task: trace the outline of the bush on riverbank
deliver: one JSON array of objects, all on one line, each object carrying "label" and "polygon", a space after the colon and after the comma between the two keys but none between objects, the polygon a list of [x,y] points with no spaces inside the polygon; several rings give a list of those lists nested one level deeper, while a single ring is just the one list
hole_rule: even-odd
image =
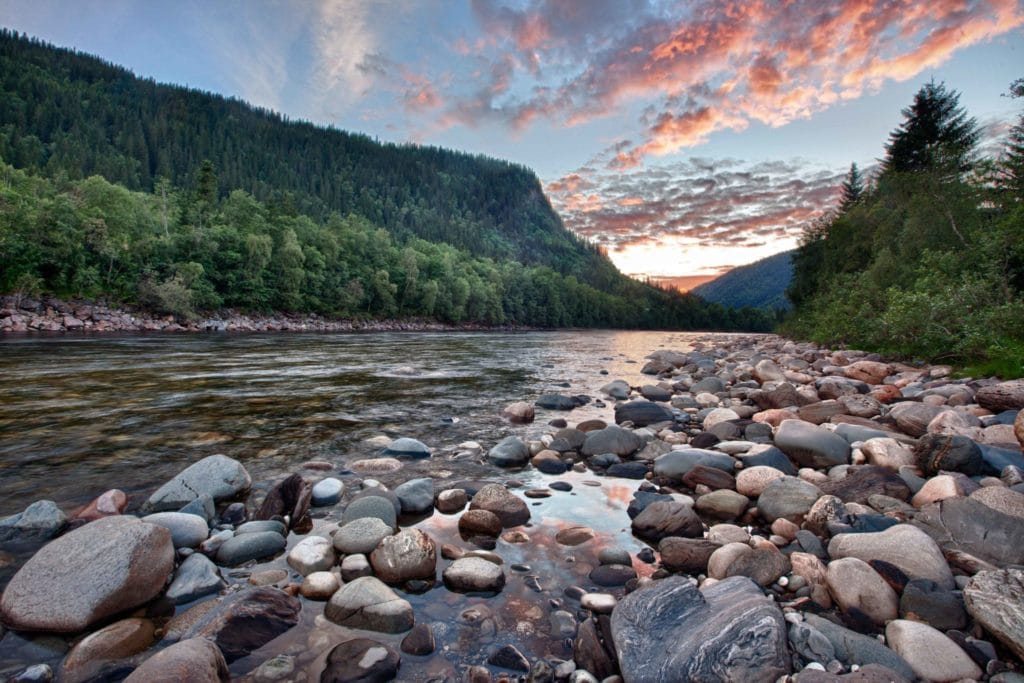
[{"label": "bush on riverbank", "polygon": [[[904,111],[905,121],[891,136],[887,156],[875,181],[833,214],[809,227],[794,258],[794,280],[788,292],[797,312],[782,328],[788,334],[830,344],[845,344],[897,356],[974,364],[979,370],[990,366],[1004,376],[1024,376],[1024,196],[1013,172],[1024,156],[1010,144],[998,160],[977,160],[978,127],[958,105],[957,94],[931,82],[920,90],[912,107]],[[1024,135],[1024,117],[1013,130]]]}]

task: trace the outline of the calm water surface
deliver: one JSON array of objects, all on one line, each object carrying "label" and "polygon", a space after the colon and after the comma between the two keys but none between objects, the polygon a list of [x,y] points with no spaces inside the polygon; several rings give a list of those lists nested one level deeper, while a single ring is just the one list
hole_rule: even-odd
[{"label": "calm water surface", "polygon": [[[19,511],[36,499],[49,498],[69,512],[113,486],[131,493],[133,510],[152,490],[192,462],[219,452],[243,461],[259,489],[310,460],[327,460],[353,491],[359,478],[346,470],[346,463],[379,454],[364,440],[380,435],[417,437],[436,450],[431,459],[407,463],[400,472],[377,477],[390,487],[417,476],[434,476],[437,488],[458,479],[503,480],[515,475],[534,488],[560,478],[574,483],[574,491],[533,501],[528,544],[497,543],[509,582],[496,597],[468,596],[447,591],[440,582],[422,595],[402,594],[415,608],[417,622],[430,623],[439,649],[429,657],[402,656],[401,680],[459,680],[467,665],[484,664],[489,651],[512,642],[529,657],[571,657],[570,643],[552,633],[551,614],[560,608],[576,614],[579,605],[562,594],[570,584],[595,589],[586,579],[602,546],[615,545],[636,553],[644,544],[631,535],[625,509],[639,482],[572,473],[553,478],[533,471],[504,473],[473,457],[458,456],[456,445],[474,439],[486,449],[508,434],[537,438],[554,417],[566,417],[571,424],[594,417],[612,421],[613,406],[586,405],[569,413],[539,410],[534,425],[509,425],[498,416],[503,405],[553,391],[599,397],[598,387],[617,377],[636,385],[652,381],[639,373],[645,356],[661,347],[686,351],[701,334],[599,331],[538,333],[420,333],[0,338],[0,516]],[[402,636],[355,632],[324,620],[322,603],[304,600],[300,625],[230,667],[240,679],[271,656],[284,653],[296,656],[296,680],[316,680],[325,655],[337,642],[362,635],[398,645]],[[8,633],[0,642],[0,674],[43,660],[57,668],[70,639]],[[457,516],[439,515],[409,522],[425,530],[438,542],[470,547],[457,533]],[[587,525],[597,534],[594,540],[576,547],[558,546],[553,537],[560,528]],[[344,506],[319,511],[313,533],[326,533]],[[289,567],[282,556],[253,570]],[[9,579],[20,559],[0,571],[0,579]],[[245,583],[247,571],[230,575],[230,583]],[[637,561],[634,566],[643,575],[653,568]],[[526,572],[511,571],[513,562],[528,565]],[[316,478],[326,474],[305,470],[304,476]]]}]

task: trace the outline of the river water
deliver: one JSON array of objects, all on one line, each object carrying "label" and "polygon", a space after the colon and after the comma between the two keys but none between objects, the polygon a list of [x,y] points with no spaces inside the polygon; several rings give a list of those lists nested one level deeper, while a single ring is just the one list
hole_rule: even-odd
[{"label": "river water", "polygon": [[[510,425],[499,416],[502,406],[551,391],[600,397],[598,387],[617,377],[636,385],[651,381],[639,373],[645,356],[661,347],[685,351],[702,335],[660,332],[587,331],[583,332],[303,334],[17,338],[0,338],[0,516],[16,513],[36,499],[52,499],[69,513],[109,488],[120,488],[131,494],[130,512],[158,485],[202,457],[220,452],[242,461],[259,489],[310,460],[328,461],[348,483],[346,463],[380,454],[364,441],[378,435],[414,437],[436,450],[433,458],[409,463],[399,472],[377,477],[390,487],[417,476],[433,476],[439,489],[450,479],[504,480],[511,476],[473,457],[456,456],[458,443],[473,440],[488,448],[509,433],[536,439],[552,418],[565,417],[571,424],[596,417],[613,423],[613,405],[592,403],[568,413],[538,409],[534,425]],[[439,653],[431,657],[403,656],[403,681],[460,676],[466,665],[484,663],[486,652],[503,643],[514,643],[529,657],[571,657],[566,641],[552,635],[549,619],[567,585],[584,585],[599,548],[613,544],[635,553],[644,545],[630,534],[625,508],[639,482],[598,478],[588,472],[551,477],[529,470],[513,475],[536,487],[558,478],[574,483],[574,491],[531,502],[535,511],[528,544],[498,543],[509,582],[498,598],[482,598],[450,593],[440,584],[423,595],[402,595],[413,603],[418,620],[433,624]],[[341,642],[347,629],[324,623],[321,604],[303,600],[302,623],[285,635],[231,667],[239,677],[275,653],[297,653],[296,670],[313,672],[331,643]],[[0,643],[0,659],[28,663],[42,659],[59,665],[61,647],[46,651],[10,632]],[[460,544],[454,516],[436,515],[416,523],[438,541]],[[569,549],[555,544],[554,535],[560,527],[586,525],[597,533],[595,541]],[[314,533],[340,514],[321,511]],[[509,570],[513,562],[530,566],[523,576]],[[256,569],[288,566],[281,557]],[[397,647],[400,637],[372,635]],[[462,623],[469,608],[484,612]],[[651,570],[637,561],[640,573]]]}]

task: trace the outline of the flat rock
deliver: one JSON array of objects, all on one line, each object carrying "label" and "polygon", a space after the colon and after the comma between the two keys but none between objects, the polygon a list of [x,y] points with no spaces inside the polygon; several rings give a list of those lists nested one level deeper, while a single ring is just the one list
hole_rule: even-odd
[{"label": "flat rock", "polygon": [[317,536],[310,536],[301,540],[288,552],[287,563],[301,575],[306,576],[314,572],[325,571],[336,564],[337,558],[331,540]]},{"label": "flat rock", "polygon": [[649,505],[632,520],[632,530],[634,534],[641,538],[655,542],[667,537],[674,536],[695,538],[703,535],[703,523],[691,506],[673,501],[656,501]]},{"label": "flat rock", "polygon": [[217,593],[225,584],[215,564],[202,553],[193,553],[182,562],[175,573],[174,578],[165,595],[173,604],[184,604],[210,594]]},{"label": "flat rock", "polygon": [[409,602],[401,598],[385,584],[375,577],[360,577],[342,586],[331,598],[325,608],[324,614],[330,620],[343,626],[385,633],[401,633],[412,628],[414,621],[413,609]]},{"label": "flat rock", "polygon": [[55,536],[67,523],[67,519],[65,515],[52,500],[41,500],[33,503],[20,513],[0,519],[0,544],[12,541],[32,541],[47,540]]},{"label": "flat rock", "polygon": [[178,512],[160,512],[143,517],[142,521],[166,528],[171,532],[172,542],[175,548],[196,548],[209,536],[209,528],[205,519],[193,514]]},{"label": "flat rock", "polygon": [[1024,659],[1024,569],[1016,568],[994,571],[983,571],[974,575],[963,590],[963,597],[967,610],[974,619],[997,638],[1019,658]]},{"label": "flat rock", "polygon": [[177,510],[204,494],[219,502],[237,496],[251,486],[252,480],[245,468],[237,460],[218,454],[209,456],[191,465],[167,482],[154,492],[143,506],[143,511],[152,512]]},{"label": "flat rock", "polygon": [[948,409],[940,407],[911,401],[905,401],[894,404],[887,415],[895,421],[900,431],[913,437],[921,437],[927,433],[929,424],[941,413]]},{"label": "flat rock", "polygon": [[397,515],[394,503],[386,497],[372,494],[351,501],[342,515],[341,524],[345,525],[352,521],[368,517],[375,517],[385,523],[392,529],[397,528]]},{"label": "flat rock", "polygon": [[749,499],[735,491],[727,489],[720,489],[701,496],[696,500],[695,508],[697,512],[706,517],[722,520],[734,520],[740,517],[750,504]]},{"label": "flat rock", "polygon": [[761,516],[769,522],[773,522],[778,519],[786,519],[797,522],[810,511],[815,502],[823,495],[820,489],[811,483],[795,477],[785,476],[771,481],[765,488],[757,499],[757,508]]},{"label": "flat rock", "polygon": [[848,463],[850,456],[850,447],[848,442],[840,436],[825,429],[800,420],[784,420],[777,429],[773,444],[799,465],[814,468],[825,468]]},{"label": "flat rock", "polygon": [[662,565],[672,571],[676,571],[694,575],[706,573],[709,559],[714,551],[721,547],[720,543],[700,538],[666,537],[659,542],[658,548]]},{"label": "flat rock", "polygon": [[888,623],[885,632],[888,645],[908,663],[919,678],[930,681],[958,681],[964,679],[980,680],[982,672],[975,662],[948,636],[926,624],[910,620],[897,619]]},{"label": "flat rock", "polygon": [[594,538],[594,531],[588,527],[578,526],[573,526],[562,529],[556,532],[555,539],[558,544],[566,546],[576,546],[587,542]]},{"label": "flat rock", "polygon": [[505,575],[500,566],[480,557],[472,556],[467,556],[456,560],[443,571],[442,575],[444,583],[449,590],[461,592],[500,592],[505,584]]},{"label": "flat rock", "polygon": [[933,539],[943,550],[963,552],[998,566],[1013,564],[1024,564],[1024,523],[1019,517],[1008,514],[989,506],[972,496],[967,498],[951,498],[927,505],[920,509],[912,523]]},{"label": "flat rock", "polygon": [[675,479],[681,479],[694,468],[699,465],[720,469],[730,474],[735,470],[736,460],[729,455],[699,448],[690,448],[682,450],[674,450],[657,457],[654,462],[654,475]]},{"label": "flat rock", "polygon": [[394,532],[393,528],[377,517],[365,517],[355,519],[341,526],[333,536],[333,545],[336,550],[344,555],[367,554],[373,551],[384,538],[391,536]]},{"label": "flat rock", "polygon": [[790,672],[785,623],[780,609],[749,579],[738,577],[722,580],[700,591],[691,580],[680,577],[669,577],[626,595],[612,612],[611,627],[615,649],[625,682],[703,680],[772,681]]},{"label": "flat rock", "polygon": [[836,496],[846,503],[853,502],[867,504],[868,498],[873,495],[883,495],[905,501],[910,497],[910,489],[900,476],[888,469],[868,465],[849,469],[846,476],[841,479],[830,479],[821,483],[819,487],[823,493]]},{"label": "flat rock", "polygon": [[216,555],[217,563],[226,566],[236,566],[251,560],[258,560],[274,556],[284,550],[287,544],[285,537],[273,530],[237,535],[227,540],[218,550]]},{"label": "flat rock", "polygon": [[231,679],[224,656],[214,643],[204,638],[192,638],[174,644],[158,652],[147,659],[125,679],[126,683],[180,683],[185,680],[191,683],[225,683]]},{"label": "flat rock", "polygon": [[382,455],[390,457],[416,459],[428,458],[431,454],[431,449],[422,442],[413,438],[403,437],[393,441],[382,451]]},{"label": "flat rock", "polygon": [[174,564],[174,550],[169,530],[126,516],[111,516],[87,524],[58,538],[44,546],[22,566],[9,582],[0,601],[3,623],[13,629],[60,632],[77,632],[100,620],[149,601],[162,591]]},{"label": "flat rock", "polygon": [[644,441],[631,430],[624,429],[616,425],[612,425],[594,431],[586,432],[586,436],[580,451],[585,455],[590,456],[606,453],[613,453],[621,457],[628,457],[637,451],[644,445]]},{"label": "flat rock", "polygon": [[301,607],[300,600],[274,587],[251,587],[231,594],[219,600],[184,632],[183,638],[203,637],[215,643],[228,662],[238,659],[261,647],[297,624]]},{"label": "flat rock", "polygon": [[944,589],[951,590],[954,586],[953,577],[940,549],[929,535],[914,526],[901,524],[883,531],[872,533],[845,533],[834,536],[827,547],[830,558],[854,557],[869,563],[873,560],[880,560],[894,565],[911,578],[923,578],[933,581]]},{"label": "flat rock", "polygon": [[636,427],[642,427],[652,424],[675,421],[672,412],[661,404],[642,399],[616,404],[614,411],[616,425],[626,422],[630,422]]},{"label": "flat rock", "polygon": [[336,645],[327,656],[324,669],[320,677],[320,683],[374,683],[395,680],[400,666],[400,654],[387,644],[365,638],[355,638]]},{"label": "flat rock", "polygon": [[486,484],[473,496],[470,506],[470,510],[486,510],[493,513],[501,520],[503,527],[507,528],[526,524],[530,519],[530,510],[524,501],[500,484]]},{"label": "flat rock", "polygon": [[489,450],[487,458],[491,463],[499,467],[520,467],[527,464],[531,456],[529,446],[519,438],[515,436],[508,436]]},{"label": "flat rock", "polygon": [[403,530],[392,536],[385,537],[368,557],[377,577],[388,584],[398,584],[417,579],[433,581],[436,577],[436,545],[430,537],[420,529],[412,528]]}]

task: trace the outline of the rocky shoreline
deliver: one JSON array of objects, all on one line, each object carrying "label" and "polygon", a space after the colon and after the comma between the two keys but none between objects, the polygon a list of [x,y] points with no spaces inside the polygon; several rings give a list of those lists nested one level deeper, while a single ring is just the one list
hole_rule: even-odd
[{"label": "rocky shoreline", "polygon": [[120,307],[98,302],[70,301],[52,298],[36,299],[7,296],[0,298],[0,334],[73,333],[173,332],[180,333],[219,332],[297,332],[482,331],[527,329],[513,326],[498,327],[467,323],[451,325],[428,319],[390,319],[384,320],[332,319],[313,314],[284,314],[253,315],[227,310],[193,321],[181,321],[170,315],[157,315],[143,310]]},{"label": "rocky shoreline", "polygon": [[[6,674],[14,680],[265,681],[503,680],[642,683],[699,680],[766,681],[1023,681],[1024,634],[1024,380],[954,379],[948,366],[913,367],[856,351],[833,351],[770,336],[720,338],[685,352],[657,350],[645,359],[646,384],[608,381],[599,397],[555,392],[508,404],[501,415],[523,431],[494,443],[426,444],[412,438],[375,437],[378,457],[350,462],[307,461],[276,482],[254,482],[242,464],[221,454],[200,459],[139,502],[112,488],[81,510],[65,511],[45,500],[0,521],[0,544],[32,549],[0,597],[3,639],[36,637],[50,644]],[[610,524],[627,530],[635,545],[599,545],[596,529],[559,519],[557,501],[577,500],[572,506],[629,491]],[[493,467],[491,481],[452,481],[445,472],[452,462],[468,458]],[[575,408],[600,401],[614,408],[614,422],[572,419]],[[428,463],[432,476],[407,477],[412,463]]]}]

